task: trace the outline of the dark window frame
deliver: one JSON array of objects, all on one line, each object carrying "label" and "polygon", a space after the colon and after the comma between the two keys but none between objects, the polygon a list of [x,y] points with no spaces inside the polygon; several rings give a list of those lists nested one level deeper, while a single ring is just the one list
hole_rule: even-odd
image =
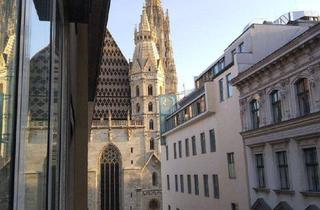
[{"label": "dark window frame", "polygon": [[229,152],[231,153],[227,153],[227,157],[228,169],[228,174],[230,179],[234,179],[236,178],[235,163],[234,152]]},{"label": "dark window frame", "polygon": [[273,90],[270,95],[271,101],[271,106],[273,121],[274,123],[278,123],[282,121],[282,114],[281,105],[280,92],[277,90]]},{"label": "dark window frame", "polygon": [[310,113],[310,91],[308,79],[304,78],[300,79],[295,83],[296,88],[297,100],[300,117],[306,115]]},{"label": "dark window frame", "polygon": [[209,130],[210,142],[210,152],[216,152],[216,140],[215,131],[216,130],[213,129]]},{"label": "dark window frame", "polygon": [[252,128],[255,129],[259,128],[260,126],[260,105],[258,100],[257,99],[253,99],[250,103],[251,118],[252,124]]},{"label": "dark window frame", "polygon": [[317,148],[315,147],[310,147],[312,148],[308,148],[304,149],[304,153],[305,163],[306,172],[308,184],[308,190],[312,192],[320,192],[320,188],[319,171],[319,166],[318,159]]},{"label": "dark window frame", "polygon": [[227,97],[229,98],[233,96],[233,88],[231,80],[232,82],[232,74],[230,73],[226,75],[227,90]]},{"label": "dark window frame", "polygon": [[264,164],[264,157],[262,153],[258,153],[260,154],[255,154],[256,169],[257,181],[257,186],[260,188],[266,188],[265,174],[264,167],[265,169]]},{"label": "dark window frame", "polygon": [[206,144],[205,133],[203,132],[201,133],[200,134],[200,141],[201,145],[200,143],[201,147],[201,154],[206,154]]},{"label": "dark window frame", "polygon": [[289,176],[289,168],[287,158],[287,152],[285,151],[278,151],[277,153],[276,151],[277,163],[279,177],[280,189],[283,190],[288,190],[290,189]]}]

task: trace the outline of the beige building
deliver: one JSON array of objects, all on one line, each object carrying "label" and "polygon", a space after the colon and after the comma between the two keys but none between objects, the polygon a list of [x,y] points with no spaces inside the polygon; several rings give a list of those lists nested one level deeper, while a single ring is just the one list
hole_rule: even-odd
[{"label": "beige building", "polygon": [[242,134],[245,146],[248,169],[248,174],[250,197],[250,204],[253,210],[278,209],[315,210],[320,208],[320,181],[319,176],[320,146],[320,24],[317,24],[256,64],[240,73],[232,82],[240,91],[240,103],[242,127]]},{"label": "beige building", "polygon": [[227,48],[222,56],[200,75],[195,80],[196,89],[190,94],[181,100],[173,107],[173,111],[166,116],[165,123],[165,131],[162,135],[162,158],[163,208],[170,210],[191,210],[198,209],[211,210],[215,209],[222,210],[249,210],[249,194],[244,145],[240,133],[242,129],[241,122],[238,90],[231,85],[231,80],[241,72],[263,59],[281,46],[287,44],[299,35],[305,32],[315,22],[310,22],[306,13],[300,13],[295,15],[293,19],[281,24],[276,21],[248,25],[240,36],[235,39]]},{"label": "beige building", "polygon": [[164,14],[160,0],[147,0],[143,9],[139,26],[135,31],[135,48],[132,60],[129,64],[109,32],[105,38],[102,58],[94,108],[89,144],[88,167],[88,194],[89,210],[162,210],[160,147],[159,96],[168,93],[175,93],[177,88],[176,73],[171,44],[168,15]]}]

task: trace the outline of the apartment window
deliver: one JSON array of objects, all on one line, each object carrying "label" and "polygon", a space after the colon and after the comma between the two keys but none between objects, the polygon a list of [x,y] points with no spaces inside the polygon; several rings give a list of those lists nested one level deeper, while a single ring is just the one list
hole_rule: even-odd
[{"label": "apartment window", "polygon": [[252,128],[255,129],[259,128],[260,120],[260,110],[259,112],[260,107],[259,102],[255,99],[253,100],[252,100],[250,104],[251,108],[251,112],[252,124]]},{"label": "apartment window", "polygon": [[178,192],[178,175],[175,175],[175,191]]},{"label": "apartment window", "polygon": [[232,61],[233,63],[234,61],[234,57],[236,53],[236,49],[234,49],[231,51]]},{"label": "apartment window", "polygon": [[206,153],[206,146],[205,133],[201,133],[200,135],[201,145],[201,153],[204,154]]},{"label": "apartment window", "polygon": [[227,94],[228,98],[232,96],[233,94],[233,87],[231,82],[232,78],[231,73],[230,73],[226,76],[227,86]]},{"label": "apartment window", "polygon": [[308,80],[304,78],[299,80],[296,83],[297,95],[299,111],[301,116],[305,115],[310,113],[310,109],[309,94]]},{"label": "apartment window", "polygon": [[152,96],[153,94],[153,86],[150,84],[148,87],[148,96]]},{"label": "apartment window", "polygon": [[239,210],[238,205],[237,203],[231,203],[231,210]]},{"label": "apartment window", "polygon": [[178,146],[179,158],[182,158],[182,143],[180,140],[178,143]]},{"label": "apartment window", "polygon": [[171,206],[169,204],[168,206],[168,210],[171,210]]},{"label": "apartment window", "polygon": [[133,148],[131,146],[131,153],[133,153]]},{"label": "apartment window", "polygon": [[138,102],[136,105],[136,112],[139,113],[140,111],[140,104]]},{"label": "apartment window", "polygon": [[185,139],[185,153],[186,157],[189,157],[190,156],[189,145],[189,139]]},{"label": "apartment window", "polygon": [[167,190],[170,190],[170,177],[171,176],[167,175]]},{"label": "apartment window", "polygon": [[199,184],[198,175],[194,175],[194,183],[195,195],[199,195]]},{"label": "apartment window", "polygon": [[165,148],[166,148],[166,160],[170,159],[169,158],[169,148],[167,144]]},{"label": "apartment window", "polygon": [[223,57],[220,61],[219,59],[218,65],[219,67],[219,71],[222,71],[225,67],[225,60]]},{"label": "apartment window", "polygon": [[148,107],[148,111],[151,112],[153,111],[153,103],[151,102],[149,102]]},{"label": "apartment window", "polygon": [[319,178],[319,169],[318,164],[317,153],[316,148],[307,148],[309,149],[304,149],[305,161],[306,168],[307,172],[307,178],[309,187],[309,191],[319,192],[320,191]]},{"label": "apartment window", "polygon": [[152,119],[149,121],[149,128],[150,130],[154,130],[154,123]]},{"label": "apartment window", "polygon": [[152,137],[150,140],[150,150],[154,150],[155,148],[155,141]]},{"label": "apartment window", "polygon": [[205,197],[209,197],[209,186],[208,179],[208,175],[203,175],[203,179],[204,191],[204,195]]},{"label": "apartment window", "polygon": [[184,192],[184,179],[183,175],[180,175],[180,190],[183,194]]},{"label": "apartment window", "polygon": [[220,195],[219,188],[219,184],[218,175],[214,175],[212,176],[213,178],[213,186],[214,198],[219,199]]},{"label": "apartment window", "polygon": [[271,98],[272,113],[273,117],[273,122],[276,123],[280,122],[282,121],[282,117],[281,106],[280,94],[278,90],[276,90],[272,92],[270,96]]},{"label": "apartment window", "polygon": [[243,53],[244,51],[244,42],[243,42],[241,43],[240,43],[238,47],[239,53]]},{"label": "apartment window", "polygon": [[280,189],[287,190],[290,188],[289,183],[288,162],[287,164],[287,155],[286,151],[281,151],[276,153],[277,159],[278,170],[279,174],[280,184]]},{"label": "apartment window", "polygon": [[258,186],[260,188],[264,188],[266,187],[265,183],[264,166],[264,161],[263,154],[257,154],[255,155],[256,163],[256,167]]},{"label": "apartment window", "polygon": [[140,90],[138,84],[136,87],[136,96],[139,97],[140,95]]},{"label": "apartment window", "polygon": [[192,193],[191,184],[191,175],[187,175],[187,181],[188,193],[191,194]]},{"label": "apartment window", "polygon": [[216,142],[215,133],[214,129],[212,129],[209,131],[210,139],[210,152],[216,152]]},{"label": "apartment window", "polygon": [[228,168],[229,178],[233,178],[232,179],[236,178],[235,168],[234,153],[227,153]]},{"label": "apartment window", "polygon": [[220,100],[221,102],[224,101],[224,96],[223,91],[224,93],[223,88],[223,79],[220,79],[219,82],[219,86]]},{"label": "apartment window", "polygon": [[192,152],[193,156],[197,155],[196,140],[195,136],[192,136]]},{"label": "apartment window", "polygon": [[173,144],[174,148],[174,159],[178,158],[177,157],[176,147],[176,143]]}]

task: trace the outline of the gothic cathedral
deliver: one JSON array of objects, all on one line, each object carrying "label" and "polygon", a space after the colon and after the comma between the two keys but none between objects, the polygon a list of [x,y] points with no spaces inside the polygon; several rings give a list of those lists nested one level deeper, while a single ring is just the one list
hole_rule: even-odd
[{"label": "gothic cathedral", "polygon": [[102,58],[96,93],[96,97],[89,142],[88,167],[88,196],[89,210],[162,210],[161,184],[160,139],[159,104],[159,96],[165,94],[176,94],[177,87],[176,69],[173,56],[170,34],[168,13],[164,13],[160,0],[147,0],[142,12],[140,23],[134,34],[135,48],[132,60],[129,64],[108,30],[106,33]]}]

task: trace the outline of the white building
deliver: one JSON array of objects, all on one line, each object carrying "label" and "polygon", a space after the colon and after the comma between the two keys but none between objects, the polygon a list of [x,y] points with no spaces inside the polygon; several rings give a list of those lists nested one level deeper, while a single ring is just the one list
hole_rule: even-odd
[{"label": "white building", "polygon": [[245,146],[248,167],[250,199],[253,210],[277,209],[320,210],[320,181],[319,177],[320,145],[320,24],[317,24],[255,65],[244,71],[233,81],[240,91],[241,118],[243,130],[242,134]]},{"label": "white building", "polygon": [[253,24],[245,28],[244,32],[228,46],[223,55],[199,76],[195,80],[196,90],[178,102],[176,109],[166,117],[165,124],[166,130],[162,135],[162,151],[161,160],[162,164],[163,202],[163,208],[170,210],[229,210],[249,210],[249,198],[244,147],[241,135],[241,124],[239,100],[239,92],[231,84],[231,80],[244,70],[270,54],[281,46],[286,44],[309,28],[308,24],[302,24],[300,20],[286,25],[269,23],[261,24]]}]

